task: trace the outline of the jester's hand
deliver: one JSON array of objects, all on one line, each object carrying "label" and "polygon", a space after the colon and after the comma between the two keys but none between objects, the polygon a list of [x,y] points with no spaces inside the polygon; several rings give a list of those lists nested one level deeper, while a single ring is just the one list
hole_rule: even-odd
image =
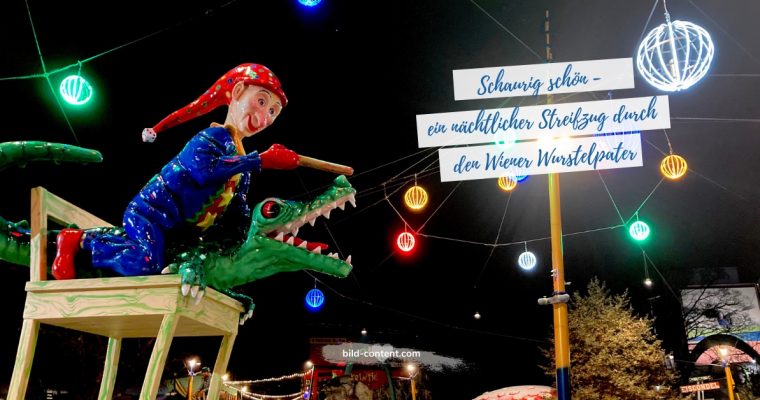
[{"label": "jester's hand", "polygon": [[181,291],[184,296],[191,295],[195,300],[195,304],[199,304],[205,294],[206,285],[205,272],[203,266],[204,255],[194,252],[190,253],[186,252],[181,254],[178,258],[178,263],[172,263],[163,270],[162,274],[178,273],[181,277]]},{"label": "jester's hand", "polygon": [[267,150],[261,153],[260,152],[261,166],[264,169],[279,169],[283,170],[294,169],[298,167],[299,155],[293,151],[279,144],[274,144]]}]

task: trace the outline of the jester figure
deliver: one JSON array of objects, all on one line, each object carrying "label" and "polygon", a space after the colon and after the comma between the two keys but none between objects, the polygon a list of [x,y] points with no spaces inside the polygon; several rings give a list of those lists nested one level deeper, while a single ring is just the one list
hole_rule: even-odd
[{"label": "jester figure", "polygon": [[143,141],[153,142],[158,133],[206,113],[222,105],[229,106],[224,125],[214,124],[195,135],[178,154],[153,177],[130,202],[123,216],[123,229],[97,229],[85,231],[71,228],[63,229],[57,237],[57,253],[50,272],[57,279],[75,279],[74,255],[82,249],[91,253],[92,265],[97,268],[107,268],[126,276],[157,274],[165,267],[164,248],[167,238],[177,234],[199,237],[203,232],[212,227],[243,236],[251,219],[246,199],[251,172],[260,172],[264,169],[295,169],[299,164],[299,155],[277,143],[261,154],[255,151],[246,154],[241,139],[253,136],[271,125],[287,103],[287,98],[277,77],[266,67],[259,64],[247,63],[235,67],[220,78],[199,98],[165,118],[156,125],[143,131]]}]

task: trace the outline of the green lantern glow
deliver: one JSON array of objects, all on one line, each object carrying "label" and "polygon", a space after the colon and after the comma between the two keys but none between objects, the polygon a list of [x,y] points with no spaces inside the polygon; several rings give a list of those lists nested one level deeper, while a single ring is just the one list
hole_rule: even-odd
[{"label": "green lantern glow", "polygon": [[78,75],[71,75],[62,80],[60,87],[60,93],[64,100],[73,105],[81,105],[87,103],[92,96],[93,92],[92,86],[85,79]]},{"label": "green lantern glow", "polygon": [[641,241],[647,239],[650,234],[650,229],[648,225],[642,221],[637,221],[630,225],[629,233],[634,240]]}]

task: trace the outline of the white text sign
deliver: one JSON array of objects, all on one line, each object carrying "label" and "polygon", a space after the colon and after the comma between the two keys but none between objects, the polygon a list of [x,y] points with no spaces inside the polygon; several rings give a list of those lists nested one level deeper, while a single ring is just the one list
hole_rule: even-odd
[{"label": "white text sign", "polygon": [[472,147],[449,148],[439,150],[441,181],[456,181],[492,178],[508,175],[514,176],[633,167],[643,166],[641,148],[640,133],[622,135],[600,136],[577,138],[566,138],[518,143],[507,149],[499,145],[491,145]]},{"label": "white text sign", "polygon": [[496,109],[417,115],[417,130],[419,147],[433,147],[531,139],[552,136],[552,137],[662,129],[670,129],[669,101],[667,96],[633,98]]},{"label": "white text sign", "polygon": [[634,88],[633,62],[631,58],[602,60],[513,66],[457,70],[453,70],[454,92],[455,100],[480,99],[565,93]]}]

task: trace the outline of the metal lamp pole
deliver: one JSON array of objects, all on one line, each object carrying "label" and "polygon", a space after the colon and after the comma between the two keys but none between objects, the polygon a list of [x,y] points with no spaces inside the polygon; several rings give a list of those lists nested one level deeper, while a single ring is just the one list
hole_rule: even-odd
[{"label": "metal lamp pole", "polygon": [[728,390],[729,400],[735,400],[734,393],[734,383],[728,360],[728,351],[725,347],[721,347],[719,351],[721,356],[722,365],[723,365],[726,377],[726,381]]}]

